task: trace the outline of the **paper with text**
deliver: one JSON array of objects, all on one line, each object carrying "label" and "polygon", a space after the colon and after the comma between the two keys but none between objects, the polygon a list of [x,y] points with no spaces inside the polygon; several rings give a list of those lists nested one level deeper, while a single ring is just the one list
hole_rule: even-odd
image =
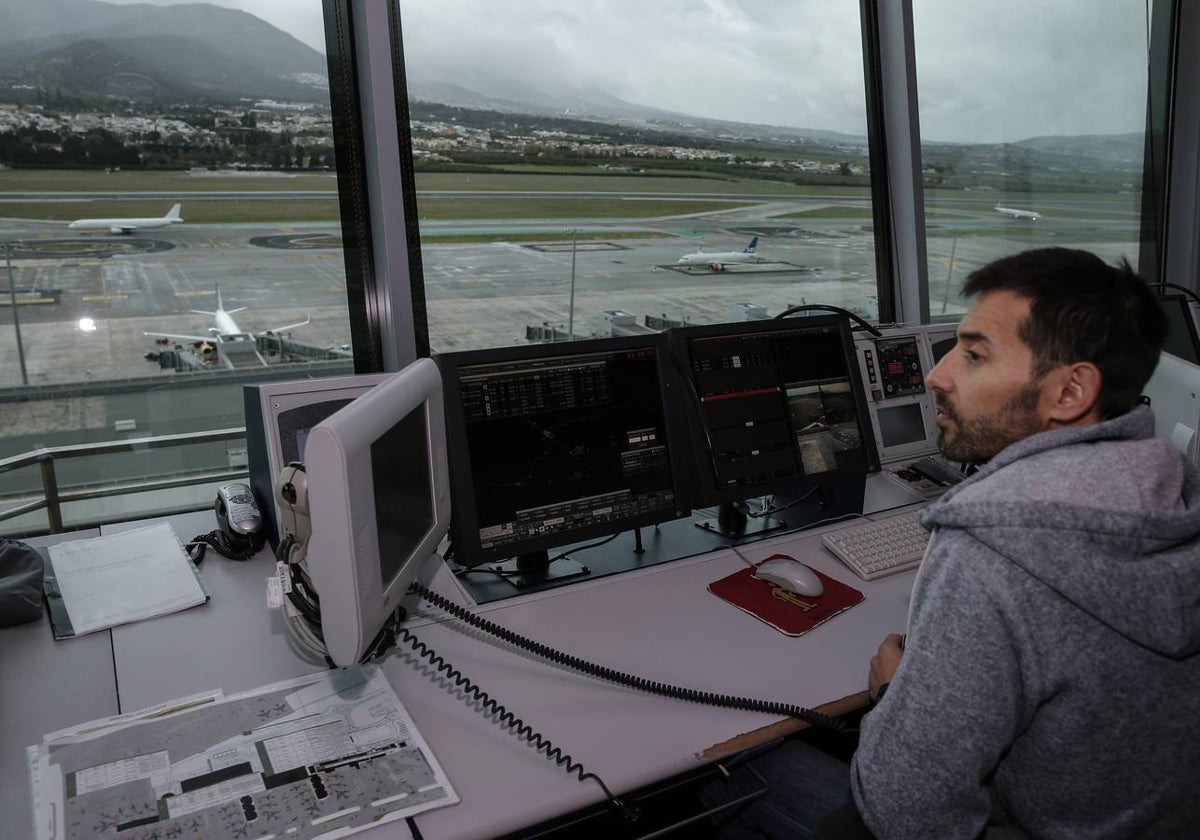
[{"label": "paper with text", "polygon": [[208,597],[190,560],[184,552],[174,531],[167,522],[112,535],[62,542],[49,547],[49,553],[58,587],[75,636],[181,610],[206,602]]}]

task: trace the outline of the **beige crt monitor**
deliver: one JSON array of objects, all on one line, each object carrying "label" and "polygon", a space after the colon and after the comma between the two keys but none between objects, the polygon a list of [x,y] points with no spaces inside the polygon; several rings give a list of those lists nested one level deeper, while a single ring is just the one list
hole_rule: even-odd
[{"label": "beige crt monitor", "polygon": [[449,525],[450,503],[441,376],[434,361],[421,358],[313,427],[308,434],[305,459],[312,532],[307,554],[308,571],[320,601],[321,631],[329,656],[338,667],[351,667],[358,663],[387,622],[394,616],[409,585],[440,562],[435,552]]}]

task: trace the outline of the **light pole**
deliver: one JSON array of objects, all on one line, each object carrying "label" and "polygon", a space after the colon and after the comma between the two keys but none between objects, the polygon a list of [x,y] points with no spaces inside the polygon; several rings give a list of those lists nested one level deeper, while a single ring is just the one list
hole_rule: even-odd
[{"label": "light pole", "polygon": [[576,250],[578,229],[573,228],[570,230],[572,237],[572,253],[568,321],[568,341],[573,340],[574,301],[575,293],[576,257]]},{"label": "light pole", "polygon": [[5,257],[8,279],[11,305],[20,367],[23,385],[27,386],[29,384],[24,355],[19,322],[18,304],[15,291],[15,287],[11,259],[11,242],[6,241],[4,245]]}]

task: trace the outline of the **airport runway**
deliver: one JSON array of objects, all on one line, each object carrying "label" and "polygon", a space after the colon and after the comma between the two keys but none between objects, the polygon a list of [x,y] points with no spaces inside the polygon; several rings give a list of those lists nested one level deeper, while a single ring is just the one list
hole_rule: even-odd
[{"label": "airport runway", "polygon": [[[145,331],[203,335],[213,320],[188,310],[214,310],[217,287],[241,329],[255,332],[312,318],[292,336],[315,347],[350,344],[343,257],[337,224],[257,225],[182,225],[125,236],[79,236],[61,223],[0,220],[0,243],[12,243],[9,261],[0,261],[0,459],[48,446],[242,426],[244,422],[241,381],[219,370],[197,376],[165,372],[144,356],[159,349]],[[430,335],[433,352],[526,343],[526,326],[549,326],[563,333],[572,321],[577,338],[604,328],[602,310],[623,310],[641,324],[646,315],[689,324],[745,319],[748,309],[769,315],[801,303],[833,303],[873,318],[876,307],[875,243],[864,201],[759,196],[757,203],[686,216],[654,219],[478,219],[423,224],[422,263]],[[926,240],[932,314],[953,319],[963,308],[955,293],[968,271],[1002,254],[1047,244],[1087,248],[1109,260],[1136,255],[1137,219],[1116,214],[1107,219],[1047,218],[1031,223],[999,217],[977,199],[937,203]],[[153,450],[120,461],[106,481],[244,465],[245,449],[235,444],[209,444],[187,450]],[[684,253],[739,250],[758,235],[758,253],[770,263],[714,272],[702,266],[681,270],[676,261]],[[95,482],[95,467],[85,460],[59,466],[59,482],[65,488]],[[36,493],[39,479],[37,469],[8,474],[7,493]],[[450,243],[454,235],[500,239],[533,233],[533,240]],[[788,215],[838,204],[842,217]],[[26,301],[17,308],[19,326],[8,300],[9,280]],[[570,228],[586,233],[571,251]]]},{"label": "airport runway", "polygon": [[[757,205],[663,219],[469,220],[423,224],[423,275],[434,351],[524,342],[526,324],[568,324],[573,290],[575,334],[589,335],[601,310],[617,309],[696,323],[730,318],[731,307],[753,302],[772,314],[797,303],[831,303],[874,315],[875,247],[870,223],[861,218],[810,218],[785,215],[835,202],[814,196],[796,200],[763,195]],[[337,225],[183,225],[126,236],[70,236],[61,223],[0,221],[0,242],[16,242],[11,253],[11,285],[45,299],[19,308],[29,384],[158,374],[142,357],[154,344],[140,335],[144,330],[203,334],[212,320],[188,310],[215,310],[218,285],[225,309],[246,308],[234,316],[242,330],[260,331],[312,317],[294,338],[319,346],[349,344],[344,268]],[[932,218],[927,241],[931,299],[935,316],[962,310],[953,293],[967,272],[998,254],[1050,243],[1092,248],[1108,259],[1130,254],[1136,247],[1136,221],[1046,220],[1033,223],[996,217],[976,203]],[[687,272],[673,270],[680,255],[691,252],[739,250],[759,235],[759,253],[772,264],[715,272],[699,267]],[[21,385],[10,305],[0,307],[0,388]],[[525,241],[441,244],[436,234],[496,235],[545,234],[548,245]],[[580,239],[572,255],[566,230],[614,234],[613,239]],[[85,317],[97,327],[90,335],[76,328]],[[8,271],[0,276],[0,294],[8,289]],[[626,238],[631,231],[645,231],[646,238]]]}]

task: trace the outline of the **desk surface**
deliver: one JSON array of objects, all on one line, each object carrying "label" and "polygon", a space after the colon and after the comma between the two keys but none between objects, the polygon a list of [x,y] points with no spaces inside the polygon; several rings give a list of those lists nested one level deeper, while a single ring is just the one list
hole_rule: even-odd
[{"label": "desk surface", "polygon": [[[912,572],[865,584],[820,547],[818,529],[762,541],[738,549],[750,562],[781,550],[864,592],[867,600],[798,639],[783,635],[707,592],[707,584],[743,567],[746,562],[730,549],[475,608],[476,612],[512,630],[586,659],[641,676],[712,692],[842,710],[864,703],[867,664],[884,636],[905,626]],[[12,752],[56,728],[117,712],[116,689],[124,712],[187,694],[219,688],[230,694],[323,668],[293,652],[279,615],[265,608],[265,580],[274,570],[266,552],[243,564],[210,553],[201,570],[214,598],[202,607],[113,629],[90,637],[54,643],[45,622],[1,632],[5,647],[22,653],[2,660],[4,776],[2,807],[6,816],[28,820],[28,779],[17,789],[11,782]],[[799,725],[794,721],[665,699],[597,681],[536,659],[420,606],[408,627],[460,670],[620,794],[688,770]],[[421,814],[416,821],[427,838],[488,838],[604,800],[599,786],[569,776],[510,733],[491,722],[403,648],[387,658],[382,667],[462,798],[462,804]],[[181,539],[213,528],[212,514],[207,512],[170,518]],[[443,564],[436,564],[431,587],[461,604],[471,603]],[[62,691],[65,672],[79,702],[48,717],[47,700]],[[368,830],[363,837],[407,837],[402,822]],[[23,692],[8,691],[9,675],[27,671],[30,658],[41,664],[22,676]],[[144,523],[105,526],[108,533]],[[885,489],[876,502],[897,500]]]}]

